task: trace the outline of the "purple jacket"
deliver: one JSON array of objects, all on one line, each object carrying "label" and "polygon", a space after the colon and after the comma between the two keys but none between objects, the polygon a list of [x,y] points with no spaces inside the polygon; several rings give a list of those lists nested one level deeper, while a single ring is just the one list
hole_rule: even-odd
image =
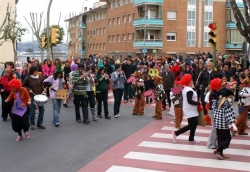
[{"label": "purple jacket", "polygon": [[[54,75],[50,76],[43,81],[46,82],[47,82],[51,84],[53,88],[53,89],[50,90],[50,97],[52,98],[56,98],[56,91],[57,89],[61,89],[63,88],[58,88],[59,86],[59,79],[58,77],[55,81],[53,77],[53,76]],[[65,82],[63,78],[59,78],[62,79],[62,83],[64,83]]]}]

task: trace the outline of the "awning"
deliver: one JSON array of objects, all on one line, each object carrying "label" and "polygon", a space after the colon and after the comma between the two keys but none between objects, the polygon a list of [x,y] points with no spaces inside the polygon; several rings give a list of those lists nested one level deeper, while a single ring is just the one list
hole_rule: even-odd
[{"label": "awning", "polygon": [[[164,28],[160,27],[146,27],[146,30],[162,30]],[[136,28],[134,29],[136,30],[144,30],[144,27],[138,27]]]}]

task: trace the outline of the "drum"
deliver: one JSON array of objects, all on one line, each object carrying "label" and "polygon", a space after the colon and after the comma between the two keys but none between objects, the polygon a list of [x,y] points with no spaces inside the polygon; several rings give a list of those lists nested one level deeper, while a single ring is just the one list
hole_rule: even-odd
[{"label": "drum", "polygon": [[47,96],[40,94],[35,96],[34,97],[34,104],[38,106],[44,106],[48,101],[48,100]]},{"label": "drum", "polygon": [[67,97],[67,90],[65,89],[58,89],[56,92],[56,99],[66,99]]}]

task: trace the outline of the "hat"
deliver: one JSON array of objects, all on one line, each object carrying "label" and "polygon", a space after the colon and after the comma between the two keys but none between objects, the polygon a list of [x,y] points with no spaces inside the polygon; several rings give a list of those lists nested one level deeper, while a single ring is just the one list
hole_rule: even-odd
[{"label": "hat", "polygon": [[72,64],[71,67],[71,71],[73,71],[77,70],[78,66],[77,64]]},{"label": "hat", "polygon": [[233,97],[234,95],[233,91],[227,88],[223,88],[218,92],[220,93],[222,97],[228,97],[232,95]]},{"label": "hat", "polygon": [[60,66],[59,64],[56,68],[56,72],[57,74],[61,74],[62,72],[61,64]]},{"label": "hat", "polygon": [[16,79],[11,80],[8,84],[11,88],[13,88],[17,89],[21,88],[22,84],[20,80]]},{"label": "hat", "polygon": [[186,86],[187,86],[191,83],[192,79],[192,76],[189,74],[185,74],[181,79],[180,81],[181,85]]},{"label": "hat", "polygon": [[210,86],[211,90],[219,90],[221,87],[221,79],[220,78],[216,78],[212,80],[211,79]]}]

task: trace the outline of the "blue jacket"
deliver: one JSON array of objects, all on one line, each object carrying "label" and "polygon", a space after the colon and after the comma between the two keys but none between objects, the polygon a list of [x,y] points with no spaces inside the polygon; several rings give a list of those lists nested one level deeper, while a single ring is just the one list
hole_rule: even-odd
[{"label": "blue jacket", "polygon": [[125,75],[124,73],[122,77],[119,73],[120,72],[115,71],[111,74],[111,78],[113,83],[113,88],[118,89],[124,89],[124,84],[127,80],[126,76]]}]

